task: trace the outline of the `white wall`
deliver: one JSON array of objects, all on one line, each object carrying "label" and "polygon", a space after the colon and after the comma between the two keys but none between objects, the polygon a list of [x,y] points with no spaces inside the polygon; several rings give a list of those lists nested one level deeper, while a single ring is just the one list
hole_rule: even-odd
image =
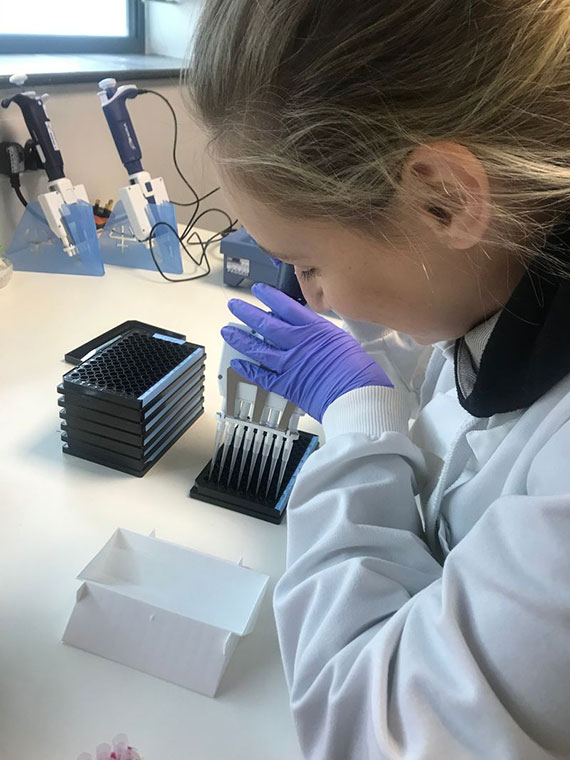
[{"label": "white wall", "polygon": [[[90,201],[116,199],[118,188],[126,184],[126,173],[120,162],[98,99],[96,83],[50,86],[45,88],[50,94],[46,107],[64,158],[66,175],[75,183],[85,184]],[[128,105],[143,153],[143,166],[151,175],[164,177],[171,199],[182,201],[191,200],[191,195],[176,173],[172,160],[173,124],[169,110],[159,98],[148,94],[131,101]],[[203,194],[218,184],[213,166],[206,152],[206,139],[204,133],[191,119],[183,103],[177,80],[156,79],[143,82],[137,81],[138,86],[156,89],[169,98],[179,118],[179,164],[199,194]],[[6,247],[23,212],[23,208],[11,188],[7,177],[0,177],[0,244]],[[6,110],[0,108],[0,141],[17,140],[23,144],[28,136],[19,107],[13,104]],[[22,190],[26,197],[33,200],[46,189],[46,179],[43,171],[22,175]],[[223,226],[219,216],[213,216],[200,224],[215,231]],[[212,200],[212,204],[225,206],[223,195],[220,191]],[[188,215],[188,210],[178,209],[178,221],[183,223]],[[0,98],[10,91],[1,90]]]}]

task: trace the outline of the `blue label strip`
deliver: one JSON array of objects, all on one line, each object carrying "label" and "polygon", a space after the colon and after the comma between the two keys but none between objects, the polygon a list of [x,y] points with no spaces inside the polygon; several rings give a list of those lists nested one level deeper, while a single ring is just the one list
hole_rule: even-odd
[{"label": "blue label strip", "polygon": [[167,386],[183,373],[185,370],[203,356],[204,352],[203,348],[198,348],[167,374],[151,388],[140,396],[139,399],[144,409],[156,395],[157,395]]},{"label": "blue label strip", "polygon": [[161,334],[156,332],[152,337],[163,340],[168,342],[175,343],[181,345],[185,343],[185,338],[178,338]]}]

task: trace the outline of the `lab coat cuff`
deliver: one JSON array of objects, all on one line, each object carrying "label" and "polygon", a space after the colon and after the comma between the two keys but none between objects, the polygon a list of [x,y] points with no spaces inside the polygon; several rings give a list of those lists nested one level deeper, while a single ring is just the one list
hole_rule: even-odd
[{"label": "lab coat cuff", "polygon": [[411,410],[408,395],[395,389],[381,386],[367,386],[349,392],[336,399],[324,413],[322,423],[327,440],[346,433],[363,433],[372,437],[379,437],[383,433],[389,431],[408,433]]}]

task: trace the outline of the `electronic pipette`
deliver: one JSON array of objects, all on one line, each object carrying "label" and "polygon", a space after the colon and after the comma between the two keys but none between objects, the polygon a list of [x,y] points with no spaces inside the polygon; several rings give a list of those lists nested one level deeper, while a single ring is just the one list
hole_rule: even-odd
[{"label": "electronic pipette", "polygon": [[[27,91],[16,94],[1,101],[2,108],[8,108],[11,103],[16,103],[20,108],[35,149],[48,178],[48,192],[38,196],[41,209],[51,230],[62,242],[65,253],[71,257],[78,253],[68,222],[73,206],[79,203],[89,203],[86,191],[83,185],[73,185],[69,179],[65,177],[63,159],[49,118],[44,105],[49,94],[38,95],[35,91]],[[9,79],[12,84],[22,86],[27,79],[27,75],[14,75]],[[93,220],[92,229],[84,230],[82,237],[89,236],[90,231],[96,237],[95,225]],[[87,223],[82,218],[83,226]]]}]

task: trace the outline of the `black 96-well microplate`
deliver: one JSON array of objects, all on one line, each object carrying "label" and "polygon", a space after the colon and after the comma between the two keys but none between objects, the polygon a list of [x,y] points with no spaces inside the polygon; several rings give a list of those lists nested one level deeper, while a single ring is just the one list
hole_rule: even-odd
[{"label": "black 96-well microplate", "polygon": [[203,348],[189,343],[178,343],[136,330],[118,339],[64,375],[63,382],[64,390],[86,393],[95,397],[138,408],[143,407],[151,400],[149,396],[156,386],[164,383],[170,374],[185,366],[191,355],[203,353]]}]

